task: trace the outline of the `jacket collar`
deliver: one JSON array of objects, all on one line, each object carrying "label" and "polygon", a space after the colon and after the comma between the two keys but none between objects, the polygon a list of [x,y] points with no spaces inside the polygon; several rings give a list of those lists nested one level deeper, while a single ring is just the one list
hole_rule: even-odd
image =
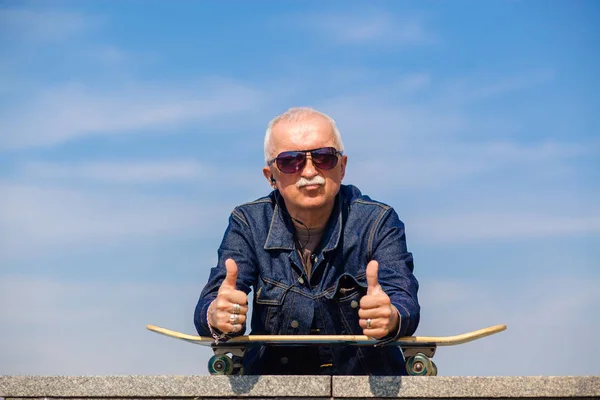
[{"label": "jacket collar", "polygon": [[[291,251],[295,250],[294,229],[293,224],[285,207],[283,200],[278,192],[273,192],[273,196],[275,200],[275,206],[267,238],[264,247],[265,250],[287,250]],[[323,234],[322,243],[327,243],[323,248],[323,252],[327,252],[335,249],[339,242],[342,230],[342,191],[341,188],[336,197],[335,204]]]}]

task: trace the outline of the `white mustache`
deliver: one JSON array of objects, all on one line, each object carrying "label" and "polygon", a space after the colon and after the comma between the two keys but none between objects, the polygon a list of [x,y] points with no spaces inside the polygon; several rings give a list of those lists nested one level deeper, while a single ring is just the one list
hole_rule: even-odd
[{"label": "white mustache", "polygon": [[296,186],[299,188],[309,185],[324,185],[325,183],[325,179],[318,175],[309,180],[303,177],[302,177],[297,181]]}]

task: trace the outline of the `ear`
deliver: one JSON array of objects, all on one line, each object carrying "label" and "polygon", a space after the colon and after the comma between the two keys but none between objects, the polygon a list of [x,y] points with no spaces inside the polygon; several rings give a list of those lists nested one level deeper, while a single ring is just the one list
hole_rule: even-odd
[{"label": "ear", "polygon": [[341,168],[340,172],[341,172],[341,180],[344,178],[345,174],[346,167],[347,161],[347,155],[343,155],[341,158],[340,162]]},{"label": "ear", "polygon": [[276,188],[276,184],[272,182],[271,183],[271,178],[274,177],[273,172],[272,172],[270,167],[269,166],[265,166],[264,168],[263,166],[263,174],[271,187]]}]

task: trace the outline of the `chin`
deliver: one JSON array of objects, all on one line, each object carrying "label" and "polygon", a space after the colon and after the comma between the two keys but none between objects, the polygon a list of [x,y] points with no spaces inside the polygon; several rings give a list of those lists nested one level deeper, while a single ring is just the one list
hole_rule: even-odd
[{"label": "chin", "polygon": [[302,202],[301,207],[307,209],[317,209],[322,208],[325,204],[325,202],[323,201],[311,201],[309,202]]},{"label": "chin", "polygon": [[299,201],[301,207],[308,209],[318,209],[323,207],[332,201],[322,194],[321,195],[312,197],[308,197],[306,196],[302,199]]}]

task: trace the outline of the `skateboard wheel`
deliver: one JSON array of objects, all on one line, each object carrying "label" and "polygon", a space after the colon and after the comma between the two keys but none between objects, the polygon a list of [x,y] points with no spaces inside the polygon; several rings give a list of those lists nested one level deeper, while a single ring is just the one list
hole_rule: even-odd
[{"label": "skateboard wheel", "polygon": [[437,371],[438,373],[437,367],[434,361],[431,361],[431,371],[429,375],[432,376],[437,376]]},{"label": "skateboard wheel", "polygon": [[230,375],[233,370],[233,362],[231,358],[226,355],[214,355],[209,359],[208,368],[210,375]]},{"label": "skateboard wheel", "polygon": [[431,360],[428,357],[421,353],[417,353],[416,355],[408,358],[406,362],[406,368],[409,375],[416,376],[426,376],[431,374],[431,370],[433,369]]}]

